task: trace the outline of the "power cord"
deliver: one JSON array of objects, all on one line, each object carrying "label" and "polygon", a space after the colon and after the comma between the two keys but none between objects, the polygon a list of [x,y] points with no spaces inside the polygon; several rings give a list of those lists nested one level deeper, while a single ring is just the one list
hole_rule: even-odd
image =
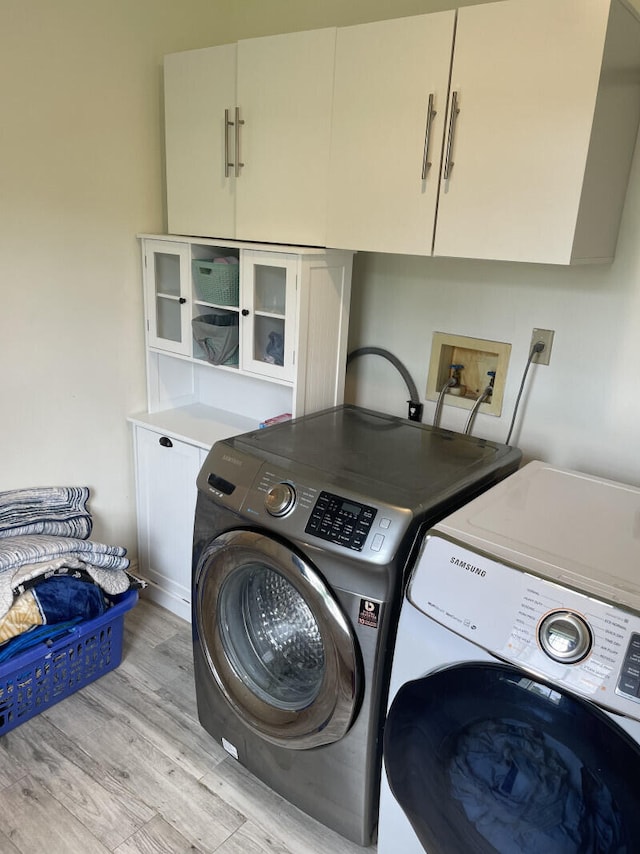
[{"label": "power cord", "polygon": [[523,391],[528,371],[533,359],[536,354],[544,351],[545,347],[545,343],[542,341],[537,341],[531,349],[523,374],[515,404],[511,423],[505,444],[509,444],[514,427],[517,413],[520,401]]}]

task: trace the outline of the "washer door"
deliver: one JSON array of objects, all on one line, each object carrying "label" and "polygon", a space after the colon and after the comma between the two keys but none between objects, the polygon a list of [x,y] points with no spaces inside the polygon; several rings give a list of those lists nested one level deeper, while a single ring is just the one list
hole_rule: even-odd
[{"label": "washer door", "polygon": [[347,733],[355,714],[361,681],[357,647],[348,619],[318,573],[301,556],[272,538],[254,531],[236,530],[217,537],[203,552],[195,576],[196,617],[198,638],[212,674],[231,707],[250,729],[271,743],[290,748],[304,749],[337,741]]},{"label": "washer door", "polygon": [[640,851],[640,813],[636,791],[640,777],[640,750],[637,742],[610,717],[594,705],[538,681],[507,665],[470,663],[449,667],[401,687],[390,708],[384,732],[384,759],[389,786],[427,854],[620,854]]}]

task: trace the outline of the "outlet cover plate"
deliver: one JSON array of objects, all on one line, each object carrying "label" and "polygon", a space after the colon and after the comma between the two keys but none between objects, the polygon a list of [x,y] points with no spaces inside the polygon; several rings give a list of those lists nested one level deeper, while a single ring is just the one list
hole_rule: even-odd
[{"label": "outlet cover plate", "polygon": [[544,351],[533,354],[532,363],[540,365],[549,365],[554,336],[554,331],[545,329],[534,328],[532,332],[530,347],[530,351],[539,340],[544,342],[545,346]]}]

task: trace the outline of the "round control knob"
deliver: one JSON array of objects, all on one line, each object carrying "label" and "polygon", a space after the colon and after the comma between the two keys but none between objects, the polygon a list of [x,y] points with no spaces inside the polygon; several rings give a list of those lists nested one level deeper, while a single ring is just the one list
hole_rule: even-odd
[{"label": "round control knob", "polygon": [[295,502],[295,491],[291,485],[286,483],[278,483],[269,489],[265,499],[265,508],[269,514],[276,517],[284,515],[292,508]]},{"label": "round control knob", "polygon": [[585,620],[580,616],[570,611],[560,610],[551,613],[541,622],[539,630],[539,639],[544,652],[553,660],[562,663],[575,663],[583,659],[591,651],[592,641],[591,631]]}]

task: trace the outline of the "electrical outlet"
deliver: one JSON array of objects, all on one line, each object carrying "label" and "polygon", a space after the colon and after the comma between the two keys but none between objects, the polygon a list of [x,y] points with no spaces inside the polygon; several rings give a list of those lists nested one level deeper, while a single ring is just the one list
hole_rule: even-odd
[{"label": "electrical outlet", "polygon": [[541,352],[534,353],[531,363],[542,365],[549,365],[551,352],[554,336],[554,331],[545,329],[533,328],[530,346],[530,352],[537,342],[543,342],[545,346]]}]

